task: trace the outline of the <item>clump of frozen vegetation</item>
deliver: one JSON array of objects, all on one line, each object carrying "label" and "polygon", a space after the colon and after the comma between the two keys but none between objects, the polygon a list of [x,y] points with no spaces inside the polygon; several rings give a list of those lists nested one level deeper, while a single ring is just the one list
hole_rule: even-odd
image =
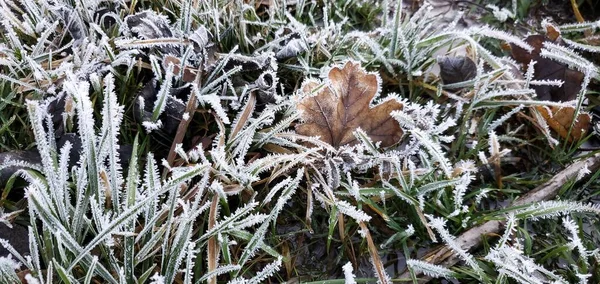
[{"label": "clump of frozen vegetation", "polygon": [[[380,257],[387,252],[403,252],[409,275],[415,282],[420,275],[492,283],[586,282],[599,277],[593,270],[600,256],[580,220],[597,217],[599,206],[579,201],[544,201],[501,209],[493,207],[513,200],[547,178],[513,171],[521,159],[541,160],[558,155],[571,157],[577,146],[560,140],[543,114],[553,108],[572,108],[572,119],[583,113],[587,86],[597,77],[597,67],[578,51],[599,52],[596,47],[570,39],[565,35],[599,27],[598,22],[551,27],[565,33],[564,45],[545,41],[539,55],[582,73],[582,81],[573,99],[562,101],[537,98],[536,87],[558,87],[566,82],[535,77],[535,63],[524,69],[511,56],[490,52],[485,43],[502,41],[532,52],[535,46],[517,36],[488,27],[461,28],[457,20],[441,26],[427,4],[410,14],[400,1],[312,1],[167,1],[32,1],[2,1],[1,85],[3,101],[23,102],[41,160],[40,164],[8,159],[0,168],[19,167],[17,174],[26,181],[27,214],[17,215],[29,223],[29,255],[21,255],[8,241],[0,240],[13,256],[0,257],[0,282],[15,282],[21,277],[32,283],[82,282],[125,283],[189,283],[227,281],[234,283],[258,283],[288,280],[302,273],[294,270],[295,255],[277,229],[288,220],[295,220],[307,234],[321,236],[328,251],[338,250],[336,264],[347,283],[356,283],[356,275],[387,284],[400,275],[390,275]],[[373,129],[352,128],[352,143],[331,146],[324,137],[303,135],[298,126],[309,120],[297,105],[326,89],[340,98],[361,84],[334,86],[333,74],[347,64],[356,64],[376,79],[371,87],[377,95],[365,104],[368,111],[391,102],[402,106],[382,115],[397,124],[399,139],[385,148]],[[455,236],[489,220],[500,220],[506,229],[499,239],[487,239],[485,249],[468,251]],[[416,259],[416,250],[443,242],[461,261],[450,268]],[[555,238],[529,232],[531,223],[553,221],[559,241],[548,245],[564,252],[538,255],[531,246]],[[438,67],[445,55],[470,68],[458,82],[441,82]],[[374,273],[360,276],[358,255],[368,255]],[[18,216],[0,208],[0,222],[10,224]],[[57,137],[66,133],[76,133],[77,140],[58,144]],[[500,18],[515,17],[507,9],[495,10]],[[547,259],[572,261],[564,269]],[[310,76],[316,88],[310,92],[303,89]],[[585,179],[590,172],[586,167],[576,179]],[[53,106],[63,103],[64,111],[53,112]],[[521,147],[532,148],[530,156],[525,157]],[[332,137],[340,129],[329,125]],[[597,184],[595,175],[586,185]]]}]

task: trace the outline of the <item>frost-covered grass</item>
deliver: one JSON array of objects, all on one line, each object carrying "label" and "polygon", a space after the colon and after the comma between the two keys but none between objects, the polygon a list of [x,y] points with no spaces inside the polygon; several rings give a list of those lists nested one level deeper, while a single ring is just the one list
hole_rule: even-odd
[{"label": "frost-covered grass", "polygon": [[[4,193],[24,188],[24,200],[0,199],[0,222],[28,224],[31,255],[21,255],[8,241],[0,241],[13,255],[0,258],[0,283],[13,282],[23,277],[30,283],[255,283],[336,279],[347,283],[404,281],[414,282],[425,276],[477,283],[594,283],[600,281],[598,219],[599,174],[582,167],[576,177],[563,184],[553,201],[542,201],[511,207],[507,205],[553,176],[580,157],[598,154],[577,150],[585,140],[570,142],[552,131],[536,106],[575,108],[573,117],[590,109],[585,104],[594,93],[585,91],[598,77],[596,64],[589,55],[600,50],[581,39],[598,30],[600,21],[560,26],[545,21],[531,30],[543,33],[548,25],[563,32],[566,45],[545,43],[540,55],[565,64],[583,74],[582,87],[574,100],[564,102],[538,100],[533,86],[563,83],[534,77],[533,67],[524,70],[507,52],[489,50],[486,46],[509,43],[527,50],[533,49],[522,37],[488,26],[462,27],[458,20],[441,24],[430,7],[402,7],[402,1],[194,1],[190,0],[86,1],[5,0],[0,3],[2,38],[0,44],[0,141],[1,151],[34,149],[40,153],[41,162],[9,160],[0,165],[0,170],[16,165],[22,169],[3,188]],[[389,114],[405,133],[398,144],[383,149],[363,130],[355,129],[356,144],[334,146],[296,132],[296,126],[304,121],[296,105],[309,95],[300,88],[307,78],[319,78],[326,89],[328,71],[351,60],[377,75],[379,92],[374,103],[396,98],[404,107]],[[475,61],[474,77],[446,86],[439,80],[438,58],[465,54]],[[503,231],[483,236],[483,245],[467,251],[455,237],[490,220],[502,221]],[[461,261],[448,267],[435,263],[435,258],[419,259],[421,251],[431,249],[445,243]],[[78,139],[59,145],[56,139],[73,132]],[[400,278],[405,267],[409,278]]]}]

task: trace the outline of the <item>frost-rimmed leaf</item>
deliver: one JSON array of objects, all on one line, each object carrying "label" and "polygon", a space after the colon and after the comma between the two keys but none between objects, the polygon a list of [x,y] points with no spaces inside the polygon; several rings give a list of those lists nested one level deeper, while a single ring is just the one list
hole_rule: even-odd
[{"label": "frost-rimmed leaf", "polygon": [[99,144],[99,151],[98,160],[103,161],[108,155],[109,175],[108,179],[110,182],[108,190],[111,196],[113,209],[118,213],[120,210],[120,190],[123,180],[121,173],[121,167],[118,149],[120,148],[118,138],[120,125],[123,118],[124,107],[118,104],[115,92],[114,77],[111,73],[104,78],[104,103],[102,113],[102,127]]},{"label": "frost-rimmed leaf", "polygon": [[402,109],[402,105],[399,101],[392,97],[376,105],[371,102],[380,94],[381,78],[376,74],[366,72],[358,62],[347,61],[343,66],[333,66],[327,73],[327,77],[324,88],[319,81],[308,81],[303,84],[302,91],[306,97],[301,100],[297,107],[301,112],[302,124],[296,126],[296,131],[300,134],[308,136],[319,136],[321,140],[328,143],[337,148],[346,144],[353,144],[357,142],[353,133],[358,127],[366,132],[372,139],[381,143],[382,147],[387,147],[397,143],[402,135],[402,131],[396,121],[390,117],[390,112]]}]

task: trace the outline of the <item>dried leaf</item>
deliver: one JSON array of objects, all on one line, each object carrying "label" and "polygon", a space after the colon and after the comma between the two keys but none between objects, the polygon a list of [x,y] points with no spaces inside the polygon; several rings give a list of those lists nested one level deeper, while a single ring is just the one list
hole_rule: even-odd
[{"label": "dried leaf", "polygon": [[180,65],[181,67],[181,60],[178,58],[171,55],[166,55],[163,60],[163,67],[165,70],[165,72],[168,68],[168,64],[173,64],[173,73],[182,76],[182,80],[185,82],[194,82],[198,73],[199,73],[199,69],[197,68],[193,68],[189,66],[185,65],[183,73],[181,74]]},{"label": "dried leaf", "polygon": [[591,116],[587,113],[580,113],[577,117],[570,134],[568,133],[572,123],[575,109],[571,107],[557,108],[559,107],[552,107],[546,108],[542,106],[538,106],[537,109],[547,122],[549,126],[561,136],[569,141],[578,141],[587,135],[591,122]]},{"label": "dried leaf", "polygon": [[514,44],[510,44],[511,53],[513,58],[518,62],[527,65],[535,58],[539,58],[539,55],[544,42],[550,40],[546,36],[542,35],[531,35],[526,38],[525,42],[532,46],[534,48],[532,52],[528,52],[528,51]]},{"label": "dried leaf", "polygon": [[440,76],[444,84],[450,84],[462,82],[470,80],[475,78],[477,71],[477,67],[475,63],[470,58],[462,56],[452,57],[447,56],[438,59],[438,63],[440,67]]},{"label": "dried leaf", "polygon": [[561,34],[560,31],[553,25],[549,24],[545,26],[546,30],[546,33],[549,38],[553,41],[554,41],[559,38]]},{"label": "dried leaf", "polygon": [[393,98],[373,107],[369,104],[380,91],[378,75],[366,72],[359,63],[347,62],[342,68],[334,67],[329,72],[325,87],[318,90],[320,83],[316,81],[310,81],[304,84],[302,91],[307,94],[317,91],[317,95],[304,98],[298,105],[298,109],[303,112],[301,117],[304,123],[296,126],[296,130],[300,134],[310,136],[320,136],[321,140],[330,144],[336,148],[343,145],[358,143],[353,133],[358,127],[367,133],[374,142],[381,142],[381,147],[388,147],[398,142],[402,135],[402,131],[398,123],[389,115],[393,110],[402,110],[402,104]]},{"label": "dried leaf", "polygon": [[[526,69],[531,60],[536,61],[535,70],[533,79],[538,80],[560,80],[564,82],[561,87],[557,87],[540,85],[531,87],[536,91],[538,99],[554,101],[558,102],[575,100],[580,92],[584,74],[576,70],[569,69],[567,65],[540,56],[540,52],[544,42],[548,41],[557,43],[561,43],[558,32],[550,29],[548,31],[550,37],[556,40],[552,40],[544,35],[533,35],[528,37],[525,41],[535,48],[531,53],[513,44],[511,48],[513,58],[518,62],[523,64]],[[558,108],[554,107],[547,108],[540,106],[536,108],[544,118],[550,127],[562,137],[570,141],[579,140],[587,134],[590,127],[591,116],[586,113],[582,113],[577,116],[577,120],[573,122],[575,109],[571,107]],[[573,123],[573,127],[569,135],[569,130]]]},{"label": "dried leaf", "polygon": [[165,37],[172,37],[173,35],[170,28],[169,21],[167,17],[159,14],[151,10],[147,10],[145,11],[136,13],[136,14],[125,17],[126,28],[130,31],[133,35],[143,39],[153,39]]},{"label": "dried leaf", "polygon": [[565,83],[560,87],[544,86],[533,86],[539,99],[544,100],[559,101],[569,101],[575,99],[580,91],[581,86],[584,76],[581,72],[569,69],[567,65],[540,56],[540,52],[544,42],[552,40],[543,35],[533,35],[524,40],[535,48],[531,53],[515,45],[511,45],[512,55],[515,60],[525,66],[525,69],[532,60],[536,62],[533,79],[538,80],[560,80]]}]

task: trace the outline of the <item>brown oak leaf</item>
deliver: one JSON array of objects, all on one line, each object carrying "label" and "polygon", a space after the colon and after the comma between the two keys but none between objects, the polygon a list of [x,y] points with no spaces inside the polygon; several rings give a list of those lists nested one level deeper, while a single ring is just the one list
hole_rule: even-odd
[{"label": "brown oak leaf", "polygon": [[[545,108],[541,106],[537,106],[536,108],[547,122],[549,126],[561,136],[569,141],[577,141],[583,138],[587,135],[591,124],[591,115],[587,113],[579,113],[575,122],[573,120],[575,109],[572,107],[565,107],[561,108],[552,106],[553,107]],[[569,132],[572,123],[574,124],[570,134]]]},{"label": "brown oak leaf", "polygon": [[398,122],[391,117],[390,113],[395,110],[401,110],[403,105],[395,99],[390,99],[371,108],[370,104],[373,99],[380,91],[377,74],[368,73],[357,63],[349,61],[341,68],[336,66],[330,70],[324,87],[317,91],[322,83],[314,80],[306,82],[301,89],[306,94],[317,92],[316,96],[309,96],[305,98],[298,104],[297,108],[302,111],[302,117],[303,123],[296,126],[296,131],[300,134],[310,136],[320,136],[321,140],[330,144],[336,148],[348,144],[353,145],[358,142],[353,133],[359,127],[375,142],[381,142],[381,147],[387,147],[393,145],[399,141],[403,133]]}]

